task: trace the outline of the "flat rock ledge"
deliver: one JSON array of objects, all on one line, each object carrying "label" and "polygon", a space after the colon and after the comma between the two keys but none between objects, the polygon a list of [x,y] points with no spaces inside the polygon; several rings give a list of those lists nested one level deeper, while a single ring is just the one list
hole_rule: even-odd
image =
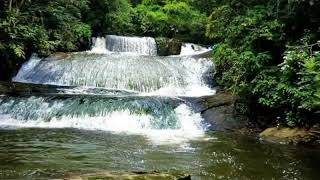
[{"label": "flat rock ledge", "polygon": [[315,127],[310,129],[300,128],[290,128],[272,127],[274,128],[269,128],[260,133],[259,135],[262,140],[270,142],[283,144],[304,145],[319,145],[320,143],[320,129]]},{"label": "flat rock ledge", "polygon": [[69,175],[63,178],[63,180],[191,180],[191,176],[189,175],[176,175],[163,173],[157,172],[102,172],[98,173],[89,174],[77,175]]}]

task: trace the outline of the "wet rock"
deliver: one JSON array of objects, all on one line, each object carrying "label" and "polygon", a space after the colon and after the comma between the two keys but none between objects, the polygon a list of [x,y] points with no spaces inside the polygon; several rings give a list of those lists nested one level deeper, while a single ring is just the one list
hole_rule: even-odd
[{"label": "wet rock", "polygon": [[175,55],[179,55],[181,50],[182,42],[178,40],[174,39],[172,39],[160,37],[155,39],[156,40],[158,55],[163,56]]},{"label": "wet rock", "polygon": [[213,68],[208,69],[202,76],[202,79],[205,84],[206,84],[211,88],[213,88],[217,86],[217,84],[214,77],[215,75],[215,69]]},{"label": "wet rock", "polygon": [[206,96],[202,97],[199,99],[199,104],[200,102],[203,109],[202,112],[203,112],[215,107],[228,106],[230,106],[234,104],[238,98],[238,97],[233,95],[232,93],[223,91],[216,91],[218,92],[214,95],[210,96]]},{"label": "wet rock", "polygon": [[163,173],[157,172],[102,172],[100,173],[89,174],[79,175],[73,175],[67,176],[62,179],[67,180],[130,180],[180,180],[191,180],[191,176],[189,175],[176,175]]},{"label": "wet rock", "polygon": [[50,61],[54,61],[66,59],[71,56],[70,55],[70,54],[62,52],[57,52],[53,54],[45,59],[45,60]]},{"label": "wet rock", "polygon": [[319,134],[320,134],[320,130],[317,128],[306,129],[304,128],[288,128],[272,127],[274,128],[269,128],[265,130],[259,135],[261,138],[263,140],[276,143],[287,144],[292,144],[296,145],[301,144],[319,144],[318,142],[320,137]]},{"label": "wet rock", "polygon": [[22,96],[26,95],[26,96],[30,95],[34,95],[49,94],[58,93],[59,91],[58,89],[62,87],[63,86],[44,85],[36,84],[20,83],[2,82],[0,80],[0,94],[7,95],[22,95]]},{"label": "wet rock", "polygon": [[216,95],[212,96],[208,96],[200,98],[199,103],[201,107],[200,111],[202,116],[209,125],[209,130],[222,131],[229,130],[246,132],[245,128],[248,127],[249,122],[247,117],[238,114],[235,108],[236,104],[237,97],[228,92],[218,91]]}]

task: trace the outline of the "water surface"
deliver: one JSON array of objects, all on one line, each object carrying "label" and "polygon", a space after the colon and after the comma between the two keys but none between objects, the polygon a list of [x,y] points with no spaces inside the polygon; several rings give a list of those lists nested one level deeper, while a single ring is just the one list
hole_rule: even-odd
[{"label": "water surface", "polygon": [[60,178],[69,173],[88,173],[113,170],[136,171],[159,171],[191,174],[194,179],[306,179],[317,179],[320,175],[318,163],[320,159],[320,150],[314,149],[272,144],[261,142],[255,138],[229,133],[213,132],[207,133],[204,138],[176,144],[172,143],[158,145],[142,135],[115,134],[103,131],[90,131],[71,129],[1,129],[0,134],[0,179],[49,178]]}]

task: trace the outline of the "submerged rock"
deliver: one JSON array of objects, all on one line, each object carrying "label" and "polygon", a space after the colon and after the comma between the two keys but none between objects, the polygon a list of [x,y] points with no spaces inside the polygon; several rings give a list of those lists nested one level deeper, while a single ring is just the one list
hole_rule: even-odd
[{"label": "submerged rock", "polygon": [[62,178],[65,180],[130,180],[180,180],[191,180],[191,176],[189,175],[175,175],[157,172],[102,172],[100,173],[91,174],[77,175],[72,175]]},{"label": "submerged rock", "polygon": [[263,140],[271,142],[286,144],[296,144],[294,145],[303,144],[319,144],[319,138],[320,138],[319,134],[320,132],[314,128],[310,129],[310,130],[303,128],[284,128],[272,127],[274,128],[269,128],[265,130],[259,135],[262,139]]}]

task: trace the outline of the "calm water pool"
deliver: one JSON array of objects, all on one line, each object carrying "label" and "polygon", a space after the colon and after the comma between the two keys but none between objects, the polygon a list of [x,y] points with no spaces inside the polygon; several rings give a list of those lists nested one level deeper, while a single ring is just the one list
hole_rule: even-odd
[{"label": "calm water pool", "polygon": [[194,179],[305,179],[318,179],[320,175],[320,150],[315,148],[297,147],[264,143],[255,138],[243,136],[237,134],[217,132],[208,132],[204,138],[187,142],[181,142],[177,144],[163,144],[158,145],[141,135],[115,134],[103,131],[90,131],[71,129],[1,129],[0,134],[0,179],[53,178],[60,178],[69,173],[88,173],[113,170],[138,171],[155,171],[186,173],[191,174]]}]

